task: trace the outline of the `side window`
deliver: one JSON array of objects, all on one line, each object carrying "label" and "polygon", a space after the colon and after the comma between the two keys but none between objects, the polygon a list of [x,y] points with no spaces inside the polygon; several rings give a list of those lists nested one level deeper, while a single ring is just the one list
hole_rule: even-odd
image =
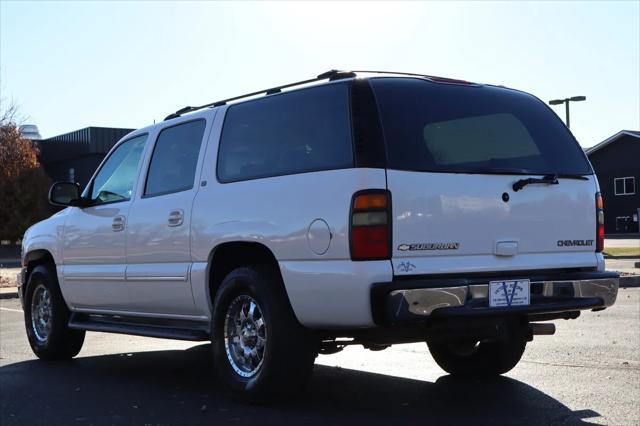
[{"label": "side window", "polygon": [[148,197],[188,190],[193,187],[197,163],[206,123],[204,118],[170,127],[162,130],[159,135],[151,158],[144,195]]},{"label": "side window", "polygon": [[351,167],[353,163],[348,88],[347,84],[332,84],[263,98],[232,106],[227,111],[219,148],[217,172],[220,182],[230,182],[265,177]]},{"label": "side window", "polygon": [[135,181],[137,177],[138,168],[141,156],[147,139],[147,135],[141,135],[125,142],[118,146],[110,155],[96,176],[92,184],[91,197],[94,201],[94,204],[100,204],[121,201],[125,201],[130,199]]}]

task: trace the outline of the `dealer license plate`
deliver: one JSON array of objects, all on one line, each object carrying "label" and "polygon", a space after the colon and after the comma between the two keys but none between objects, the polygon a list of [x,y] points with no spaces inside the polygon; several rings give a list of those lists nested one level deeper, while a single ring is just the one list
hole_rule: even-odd
[{"label": "dealer license plate", "polygon": [[530,280],[525,280],[491,281],[489,284],[489,307],[495,307],[523,306],[530,304]]}]

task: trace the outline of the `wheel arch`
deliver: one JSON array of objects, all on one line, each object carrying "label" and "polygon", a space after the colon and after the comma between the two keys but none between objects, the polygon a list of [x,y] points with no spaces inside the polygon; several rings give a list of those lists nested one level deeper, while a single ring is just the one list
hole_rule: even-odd
[{"label": "wheel arch", "polygon": [[24,285],[18,287],[21,300],[24,300],[27,293],[27,288],[31,274],[36,267],[40,265],[50,265],[53,273],[57,281],[57,270],[54,258],[51,252],[45,249],[34,249],[25,254],[22,261],[24,270]]},{"label": "wheel arch", "polygon": [[25,254],[24,258],[23,263],[26,268],[25,284],[27,283],[30,275],[33,270],[36,266],[41,265],[50,264],[52,267],[55,274],[56,271],[56,266],[54,258],[51,252],[45,249],[35,249]]},{"label": "wheel arch", "polygon": [[213,311],[213,302],[220,286],[225,277],[233,270],[239,267],[258,264],[267,265],[273,268],[280,278],[279,282],[286,294],[286,289],[284,285],[278,262],[272,251],[265,245],[259,242],[237,241],[231,242],[224,242],[214,248],[209,254],[208,267],[208,281],[209,301],[212,313]]}]

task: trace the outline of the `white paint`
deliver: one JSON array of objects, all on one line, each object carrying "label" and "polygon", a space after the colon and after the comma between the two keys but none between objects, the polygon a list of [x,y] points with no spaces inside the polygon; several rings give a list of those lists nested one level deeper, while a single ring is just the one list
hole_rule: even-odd
[{"label": "white paint", "polygon": [[[389,189],[392,194],[393,220],[393,261],[395,275],[472,272],[580,267],[596,267],[598,262],[595,251],[596,227],[595,195],[597,188],[594,175],[587,181],[560,178],[559,185],[529,185],[516,193],[512,189],[513,182],[530,176],[427,173],[388,170],[387,174]],[[414,244],[418,243],[458,243],[458,248],[453,250],[401,251],[397,249],[400,244]],[[509,251],[509,256],[497,255],[496,244],[502,241],[517,241],[517,248]],[[558,246],[557,240],[593,240],[592,246]],[[409,271],[399,270],[398,265],[409,260],[415,267]],[[510,195],[508,203],[502,200],[503,191]]]},{"label": "white paint", "polygon": [[392,281],[391,263],[387,260],[363,262],[353,262],[349,260],[302,261],[280,261],[280,268],[290,302],[299,321],[306,326],[331,328],[350,327],[370,327],[374,325],[371,311],[370,292],[372,283]]}]

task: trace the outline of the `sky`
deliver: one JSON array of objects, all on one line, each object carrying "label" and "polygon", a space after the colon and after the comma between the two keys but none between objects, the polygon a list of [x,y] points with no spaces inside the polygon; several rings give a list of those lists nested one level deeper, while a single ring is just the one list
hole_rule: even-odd
[{"label": "sky", "polygon": [[[1,0],[0,5],[0,98],[17,104],[27,123],[37,124],[44,138],[89,126],[139,128],[163,119],[166,115],[186,105],[197,105],[314,76],[330,69],[366,69],[414,72],[507,86],[531,93],[544,100],[584,95],[588,100],[571,104],[571,130],[583,147],[590,147],[622,129],[640,130],[640,1],[568,2],[370,2],[271,3],[229,2],[34,2]],[[552,107],[564,120],[564,105]]]}]

